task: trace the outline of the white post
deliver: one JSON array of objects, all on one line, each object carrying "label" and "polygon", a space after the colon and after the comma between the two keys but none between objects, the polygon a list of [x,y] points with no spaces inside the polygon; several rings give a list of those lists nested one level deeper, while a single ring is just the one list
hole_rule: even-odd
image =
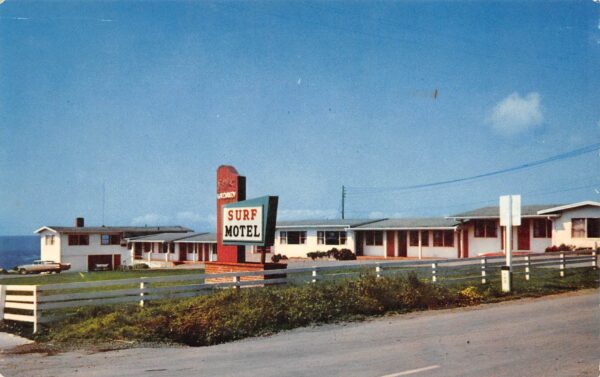
[{"label": "white post", "polygon": [[486,257],[482,257],[481,262],[481,278],[482,284],[486,284],[487,283],[486,274],[486,267],[487,259]]},{"label": "white post", "polygon": [[382,268],[378,263],[376,266],[376,276],[377,278],[381,278],[383,268],[382,270]]},{"label": "white post", "polygon": [[140,298],[139,305],[140,307],[144,307],[145,303],[144,297],[146,294],[145,295],[145,290],[147,286],[147,284],[146,282],[142,280],[139,287],[140,289]]},{"label": "white post", "polygon": [[34,305],[33,314],[33,318],[34,316],[33,323],[33,332],[34,334],[38,332],[38,327],[41,313],[38,310],[38,286],[36,285],[33,290],[33,307]]},{"label": "white post", "polygon": [[565,275],[565,257],[564,253],[561,253],[560,256],[560,276],[562,279]]},{"label": "white post", "polygon": [[431,266],[432,266],[432,283],[436,283],[437,281],[436,268],[437,270],[437,263],[433,262]]},{"label": "white post", "polygon": [[240,276],[237,276],[237,275],[233,277],[233,280],[235,289],[239,289],[240,288],[240,284],[239,284],[241,280]]},{"label": "white post", "polygon": [[312,283],[316,283],[317,281],[317,275],[318,277],[317,268],[315,267],[313,267],[312,274]]},{"label": "white post", "polygon": [[0,320],[1,322],[4,318],[4,311],[6,296],[6,286],[4,285],[0,285]]},{"label": "white post", "polygon": [[[592,267],[593,269],[597,269],[597,252],[598,251],[594,250],[592,252],[592,258],[593,256],[592,263]],[[0,294],[1,296],[1,291]],[[1,316],[0,318],[1,320]]]},{"label": "white post", "polygon": [[531,259],[529,255],[526,255],[525,258],[525,277],[526,281],[528,281],[530,280],[531,264]]}]

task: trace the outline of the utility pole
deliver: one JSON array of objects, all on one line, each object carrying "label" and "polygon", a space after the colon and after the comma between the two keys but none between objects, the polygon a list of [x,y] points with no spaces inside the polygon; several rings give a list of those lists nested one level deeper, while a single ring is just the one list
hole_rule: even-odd
[{"label": "utility pole", "polygon": [[345,198],[346,194],[345,187],[346,186],[342,185],[342,192],[341,209],[341,218],[344,219],[345,217]]}]

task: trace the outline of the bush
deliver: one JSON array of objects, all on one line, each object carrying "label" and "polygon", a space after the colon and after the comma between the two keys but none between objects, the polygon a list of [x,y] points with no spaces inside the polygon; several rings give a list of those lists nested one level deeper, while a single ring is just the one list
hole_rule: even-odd
[{"label": "bush", "polygon": [[275,254],[271,257],[271,261],[274,263],[279,263],[280,260],[288,260],[288,257],[285,255],[279,254]]},{"label": "bush", "polygon": [[356,260],[356,255],[350,250],[345,248],[340,250],[336,248],[332,248],[331,250],[327,251],[327,255],[331,258],[332,257],[336,259],[337,260]]},{"label": "bush", "polygon": [[568,251],[572,251],[576,249],[577,248],[573,245],[565,245],[564,243],[556,247],[555,245],[546,248],[545,251],[546,252],[553,252]]},{"label": "bush", "polygon": [[149,266],[147,264],[143,263],[136,263],[138,264],[134,264],[131,269],[134,270],[142,270],[149,269]]},{"label": "bush", "polygon": [[307,254],[307,257],[311,258],[312,260],[316,260],[317,258],[321,259],[319,258],[329,257],[329,256],[328,252],[316,251],[312,252],[308,252]]}]

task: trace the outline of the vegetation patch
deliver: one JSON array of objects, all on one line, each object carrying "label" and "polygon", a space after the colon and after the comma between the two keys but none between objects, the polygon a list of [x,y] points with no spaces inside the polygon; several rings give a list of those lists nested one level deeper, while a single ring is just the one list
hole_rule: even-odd
[{"label": "vegetation patch", "polygon": [[556,270],[538,271],[537,276],[528,282],[515,279],[515,291],[510,294],[500,293],[499,282],[493,281],[485,285],[471,283],[453,284],[433,284],[420,278],[414,273],[402,273],[396,276],[377,278],[371,274],[361,274],[358,278],[308,284],[246,289],[227,289],[208,295],[182,300],[174,300],[150,303],[144,308],[133,305],[108,306],[80,309],[66,320],[52,324],[36,336],[38,341],[64,345],[116,342],[123,344],[156,342],[197,346],[211,345],[249,337],[271,334],[280,331],[304,326],[359,319],[391,313],[403,313],[418,310],[447,308],[548,294],[584,288],[594,288],[598,286],[598,272],[588,268],[570,270],[565,279],[558,279]]}]

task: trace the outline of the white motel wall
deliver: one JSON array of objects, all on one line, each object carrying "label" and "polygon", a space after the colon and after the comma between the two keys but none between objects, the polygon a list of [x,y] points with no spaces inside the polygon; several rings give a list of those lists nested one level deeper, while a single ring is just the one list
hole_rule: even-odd
[{"label": "white motel wall", "polygon": [[[269,252],[284,255],[290,258],[306,258],[309,252],[348,248],[359,256],[372,257],[453,258],[476,257],[483,254],[502,252],[503,246],[498,207],[485,207],[445,218],[358,219],[278,221],[274,245]],[[105,264],[108,257],[116,265],[130,265],[143,262],[162,267],[179,263],[196,263],[216,259],[216,235],[212,233],[194,233],[184,227],[84,227],[82,218],[80,226],[72,227],[42,227],[35,232],[40,235],[41,259],[71,264],[71,271],[89,271],[94,263]],[[512,250],[541,253],[549,246],[570,245],[579,248],[591,248],[600,246],[600,203],[588,201],[566,205],[531,205],[522,207],[522,226],[512,228]],[[83,245],[69,245],[69,235],[86,234],[89,240]],[[101,243],[103,234],[117,235],[123,242],[105,245]],[[251,262],[257,258],[257,249],[247,246],[246,259]],[[540,221],[549,221],[547,230],[540,234]],[[489,222],[485,234],[481,234],[481,221]],[[123,239],[126,234],[147,234]],[[441,243],[439,236],[443,233],[446,235]],[[476,223],[480,231],[476,233]],[[537,231],[534,225],[537,220]],[[162,245],[167,243],[166,250]]]}]

